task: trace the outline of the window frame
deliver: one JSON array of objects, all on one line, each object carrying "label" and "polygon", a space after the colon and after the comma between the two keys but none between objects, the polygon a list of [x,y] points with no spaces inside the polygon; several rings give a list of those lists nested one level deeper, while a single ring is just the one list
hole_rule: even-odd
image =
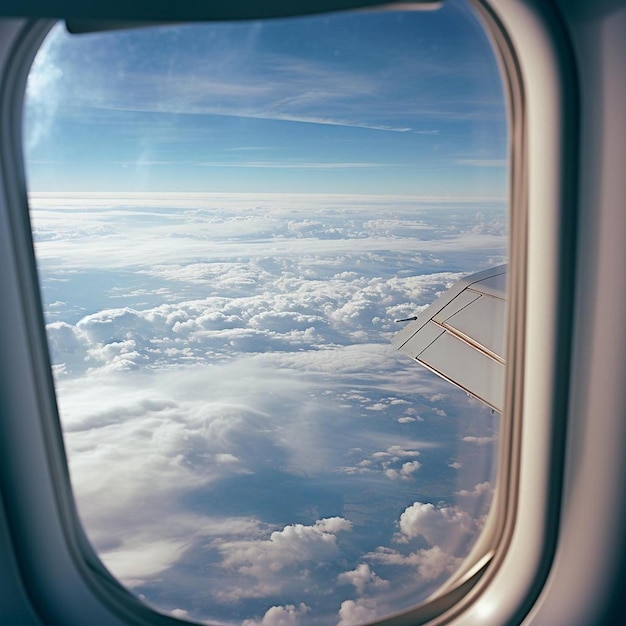
[{"label": "window frame", "polygon": [[[556,14],[536,3],[502,0],[495,6],[473,0],[496,44],[510,91],[512,148],[511,161],[512,228],[509,297],[507,396],[499,464],[500,475],[488,527],[478,542],[482,557],[455,576],[432,601],[379,623],[392,626],[408,623],[497,624],[521,620],[534,601],[548,573],[554,551],[559,515],[565,417],[569,376],[569,341],[572,323],[574,236],[570,213],[573,202],[567,180],[575,174],[576,112],[570,48]],[[3,330],[0,359],[3,375],[0,384],[0,485],[12,542],[29,599],[43,620],[81,626],[85,618],[105,624],[179,624],[179,620],[153,612],[115,581],[101,565],[81,530],[71,491],[51,373],[30,228],[21,142],[22,99],[30,63],[53,21],[9,20],[2,21],[0,108],[1,141],[0,150],[0,287],[7,303],[0,313],[0,326]]]},{"label": "window frame", "polygon": [[[505,490],[496,487],[494,509],[502,518],[501,532],[488,573],[455,608],[431,624],[453,623],[457,625],[521,623],[534,605],[550,573],[558,541],[570,381],[571,344],[573,335],[576,256],[576,216],[578,157],[578,89],[573,50],[560,16],[551,4],[530,1],[504,0],[489,3],[478,0],[476,4],[489,24],[507,74],[518,72],[520,93],[511,93],[511,104],[520,108],[513,115],[511,131],[513,142],[511,194],[511,261],[509,265],[509,307],[507,356],[508,372],[504,428],[499,467],[508,483]],[[509,80],[509,86],[515,88],[516,80]]]}]

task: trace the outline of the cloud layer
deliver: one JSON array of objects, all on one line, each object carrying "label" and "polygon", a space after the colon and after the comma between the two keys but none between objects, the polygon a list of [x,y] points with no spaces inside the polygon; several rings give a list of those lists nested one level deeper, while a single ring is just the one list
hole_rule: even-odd
[{"label": "cloud layer", "polygon": [[384,616],[428,596],[454,571],[478,535],[491,498],[498,416],[419,367],[389,345],[396,318],[417,313],[463,274],[503,261],[505,242],[503,210],[498,205],[339,196],[255,198],[216,194],[203,196],[32,196],[32,216],[61,415],[74,490],[87,533],[107,567],[146,602],[169,614],[201,621],[253,624],[353,624]]}]

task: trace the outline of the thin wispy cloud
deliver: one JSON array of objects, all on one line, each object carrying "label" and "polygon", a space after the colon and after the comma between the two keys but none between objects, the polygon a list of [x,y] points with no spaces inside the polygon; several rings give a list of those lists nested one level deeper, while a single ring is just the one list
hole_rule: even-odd
[{"label": "thin wispy cloud", "polygon": [[274,149],[270,146],[238,146],[234,147],[226,148],[226,151],[238,152],[239,151],[265,151]]},{"label": "thin wispy cloud", "polygon": [[360,162],[313,162],[309,163],[287,162],[259,161],[243,161],[239,162],[201,162],[197,165],[208,167],[235,167],[250,168],[273,169],[319,169],[323,170],[330,169],[362,169],[386,167],[396,167],[400,166],[399,164]]},{"label": "thin wispy cloud", "polygon": [[[200,116],[210,116],[257,120],[280,121],[327,126],[331,126],[401,133],[407,133],[413,130],[410,126],[398,126],[370,123],[361,121],[327,117],[260,109],[255,111],[247,108],[240,108],[240,104],[232,107],[214,106],[193,106],[181,108],[178,105],[171,107],[167,103],[157,104],[148,103],[144,104],[119,104],[109,103],[105,105],[89,105],[89,108],[112,111],[140,113],[151,113]],[[431,135],[438,134],[438,131],[414,131],[418,134]]]},{"label": "thin wispy cloud", "polygon": [[456,163],[460,165],[464,165],[476,167],[486,167],[490,168],[505,167],[509,164],[507,159],[457,159]]}]

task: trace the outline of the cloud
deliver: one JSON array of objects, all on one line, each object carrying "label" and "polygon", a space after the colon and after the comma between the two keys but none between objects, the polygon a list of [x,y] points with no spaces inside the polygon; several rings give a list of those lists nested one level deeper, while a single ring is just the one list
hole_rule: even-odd
[{"label": "cloud", "polygon": [[288,161],[284,162],[272,161],[246,161],[228,162],[220,161],[218,162],[202,162],[198,164],[207,167],[230,167],[260,169],[299,169],[322,170],[353,169],[361,169],[385,167],[398,167],[400,164],[387,163],[365,162],[300,162]]},{"label": "cloud", "polygon": [[[399,479],[406,480],[410,480],[415,472],[421,467],[421,463],[416,460],[406,461],[405,459],[410,458],[414,459],[420,455],[420,451],[415,449],[407,449],[403,446],[394,444],[387,447],[386,451],[375,451],[366,458],[362,459],[354,465],[345,467],[340,471],[349,474],[366,474],[379,473],[389,479],[394,480]],[[426,449],[436,446],[437,445],[430,442],[413,442],[406,440],[406,444],[412,443]],[[363,452],[359,448],[358,452]]]},{"label": "cloud", "polygon": [[455,557],[444,552],[440,546],[436,545],[429,549],[421,550],[417,553],[416,563],[418,567],[418,575],[425,580],[435,580],[439,578],[443,575],[451,575],[459,565],[462,559]]},{"label": "cloud", "polygon": [[492,436],[467,436],[462,439],[464,442],[477,444],[478,445],[484,445],[492,442],[496,440],[496,437]]},{"label": "cloud", "polygon": [[475,486],[471,491],[465,490],[461,490],[457,492],[457,495],[464,497],[477,498],[489,493],[493,490],[490,482],[486,481],[475,485]]},{"label": "cloud", "polygon": [[242,622],[242,626],[296,626],[301,623],[300,618],[310,611],[309,607],[301,602],[297,607],[295,605],[279,606],[272,606],[265,614],[261,620],[255,620],[247,619]]},{"label": "cloud", "polygon": [[279,531],[272,532],[268,540],[244,541],[239,540],[220,542],[214,544],[222,556],[222,564],[225,568],[237,570],[241,574],[255,577],[262,581],[268,571],[276,572],[292,564],[304,561],[323,561],[333,557],[337,552],[337,533],[352,530],[352,523],[342,517],[320,519],[310,526],[300,524],[290,525]]},{"label": "cloud", "polygon": [[479,521],[465,511],[456,506],[437,506],[430,503],[415,502],[404,510],[400,517],[399,524],[399,533],[396,539],[400,542],[406,542],[420,536],[433,546],[438,545],[448,552],[454,554],[463,554],[468,548],[470,543],[475,537],[480,527]]},{"label": "cloud", "polygon": [[466,165],[478,167],[506,167],[509,162],[507,159],[457,159],[455,163],[462,165]]},{"label": "cloud", "polygon": [[[477,468],[475,483],[451,483],[445,495],[454,505],[420,503],[407,495],[410,481],[418,477],[429,485],[448,458],[470,469],[473,446],[458,446],[464,436],[492,438],[493,418],[482,423],[483,410],[393,349],[388,339],[397,328],[392,319],[420,310],[474,265],[484,243],[493,256],[504,247],[505,237],[474,232],[477,210],[469,203],[421,205],[412,198],[319,195],[115,195],[33,196],[36,245],[46,306],[48,336],[73,487],[83,523],[94,546],[111,572],[161,610],[186,610],[193,619],[214,623],[308,619],[331,614],[341,621],[377,619],[400,606],[411,606],[451,572],[481,526],[491,469]],[[434,411],[444,411],[451,419],[439,419]],[[381,518],[379,511],[399,511]]]},{"label": "cloud", "polygon": [[485,481],[476,484],[471,490],[463,489],[459,490],[454,494],[458,497],[458,502],[477,519],[482,519],[487,513],[492,502],[493,494],[493,484],[489,481]]},{"label": "cloud", "polygon": [[337,626],[357,626],[357,625],[371,622],[375,620],[379,617],[379,609],[375,600],[367,598],[355,600],[347,600],[342,603],[339,612],[339,616],[340,620]]},{"label": "cloud", "polygon": [[[217,29],[206,26],[211,32],[191,55],[185,46],[169,46],[168,37],[162,37],[159,51],[151,50],[156,65],[163,64],[165,54],[170,56],[165,62],[177,66],[178,72],[153,70],[136,61],[137,50],[143,44],[141,34],[131,41],[125,32],[108,35],[113,41],[106,49],[106,53],[88,38],[76,45],[60,28],[54,31],[38,56],[30,79],[28,98],[33,104],[38,102],[43,90],[61,103],[73,105],[66,110],[70,115],[81,107],[111,111],[228,116],[251,119],[277,120],[407,133],[411,128],[399,123],[398,98],[392,111],[380,95],[394,86],[384,72],[364,71],[351,65],[331,63],[305,58],[299,54],[277,54],[249,42],[236,42],[240,34],[233,30],[226,39]],[[369,104],[367,116],[360,107],[360,116],[355,116],[353,103],[367,97]],[[86,57],[93,71],[81,81],[75,80]],[[66,79],[58,88],[50,89],[64,72]],[[52,53],[58,51],[60,61]]]},{"label": "cloud", "polygon": [[[198,541],[211,536],[243,535],[247,536],[259,532],[259,523],[254,520],[210,518],[171,510],[167,502],[160,518],[150,520],[145,510],[145,503],[140,503],[135,516],[129,515],[126,508],[126,514],[129,519],[126,525],[122,526],[114,512],[108,516],[114,523],[105,529],[94,524],[93,512],[83,520],[89,530],[89,535],[105,565],[121,583],[130,588],[138,588],[149,582],[153,582],[169,570],[187,558],[189,551]],[[163,520],[167,520],[167,528],[163,527]]]},{"label": "cloud", "polygon": [[389,581],[381,579],[371,570],[368,564],[360,563],[355,570],[341,573],[337,578],[338,584],[350,584],[354,586],[359,595],[363,595],[366,591],[369,592],[377,588],[388,588],[390,585]]},{"label": "cloud", "polygon": [[108,568],[129,587],[135,587],[156,574],[170,567],[180,559],[182,553],[186,546],[186,541],[162,541],[152,541],[146,545],[140,545],[136,544],[132,546],[123,544],[117,549],[99,553],[100,557]]},{"label": "cloud", "polygon": [[214,596],[218,601],[227,603],[244,599],[274,595],[294,587],[294,591],[301,586],[308,586],[312,584],[310,568],[319,568],[334,561],[340,555],[340,549],[337,543],[338,534],[352,530],[352,522],[340,517],[318,519],[313,525],[293,524],[272,532],[268,539],[239,539],[227,541],[215,540],[211,546],[221,555],[220,565],[226,577],[230,571],[237,583],[214,591]]},{"label": "cloud", "polygon": [[453,574],[463,559],[448,553],[439,546],[435,545],[429,548],[417,550],[406,555],[389,548],[379,548],[376,552],[368,554],[367,558],[382,565],[402,566],[410,571],[409,576],[425,582],[440,580]]},{"label": "cloud", "polygon": [[[449,577],[458,567],[482,528],[483,519],[469,513],[459,506],[447,506],[416,502],[404,510],[400,517],[398,524],[399,531],[396,536],[397,549],[380,545],[376,550],[365,555],[367,561],[377,563],[379,567],[401,567],[405,572],[404,576],[421,581],[425,592]],[[421,543],[427,546],[409,550],[402,549],[402,545],[411,546]],[[487,489],[480,484],[475,490],[482,494]]]},{"label": "cloud", "polygon": [[135,160],[131,161],[119,161],[114,163],[124,166],[140,166],[144,167],[153,166],[190,165],[213,168],[271,169],[324,170],[359,169],[394,167],[411,167],[410,164],[375,162],[325,161],[315,162],[293,161],[206,161]]},{"label": "cloud", "polygon": [[421,467],[421,463],[417,461],[411,461],[403,464],[399,470],[393,469],[385,469],[385,475],[390,478],[394,480],[399,478],[402,479],[407,480],[412,478],[413,473],[417,471]]}]

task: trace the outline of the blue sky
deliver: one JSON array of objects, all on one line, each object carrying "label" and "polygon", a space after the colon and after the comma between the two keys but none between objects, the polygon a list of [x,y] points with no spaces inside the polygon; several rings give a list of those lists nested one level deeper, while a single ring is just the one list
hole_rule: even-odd
[{"label": "blue sky", "polygon": [[262,23],[203,24],[74,36],[57,26],[36,59],[28,85],[25,112],[25,141],[31,191],[148,191],[388,193],[466,197],[505,196],[506,118],[501,84],[493,52],[479,24],[461,4],[453,2],[436,12],[368,12],[279,20]]}]

